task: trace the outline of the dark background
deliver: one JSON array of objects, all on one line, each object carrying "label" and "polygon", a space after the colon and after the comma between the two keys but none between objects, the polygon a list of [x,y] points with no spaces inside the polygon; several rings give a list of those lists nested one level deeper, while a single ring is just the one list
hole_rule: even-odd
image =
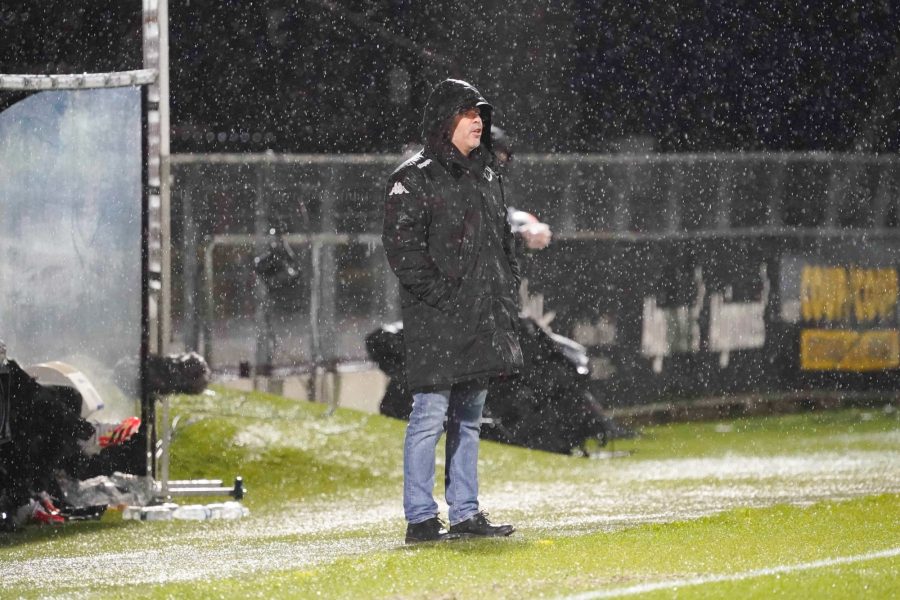
[{"label": "dark background", "polygon": [[[418,137],[420,115],[430,87],[447,75],[471,80],[498,107],[497,121],[513,133],[518,151],[601,151],[818,150],[896,152],[900,147],[900,53],[899,2],[796,2],[637,0],[604,2],[519,0],[478,3],[436,3],[395,0],[339,2],[335,0],[183,0],[170,2],[170,30],[172,151],[395,152]],[[141,68],[141,0],[41,1],[3,1],[0,7],[0,73],[66,73]],[[4,94],[0,106],[16,100],[14,94]]]}]

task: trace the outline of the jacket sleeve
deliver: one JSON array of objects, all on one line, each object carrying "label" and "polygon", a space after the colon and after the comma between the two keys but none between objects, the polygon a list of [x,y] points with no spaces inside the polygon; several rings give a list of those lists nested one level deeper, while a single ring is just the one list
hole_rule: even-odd
[{"label": "jacket sleeve", "polygon": [[389,181],[385,197],[382,241],[391,268],[398,278],[401,286],[419,300],[433,307],[444,310],[455,296],[460,284],[459,280],[442,273],[428,252],[428,240],[431,215],[424,176],[414,171],[408,171],[397,177],[392,177]]}]

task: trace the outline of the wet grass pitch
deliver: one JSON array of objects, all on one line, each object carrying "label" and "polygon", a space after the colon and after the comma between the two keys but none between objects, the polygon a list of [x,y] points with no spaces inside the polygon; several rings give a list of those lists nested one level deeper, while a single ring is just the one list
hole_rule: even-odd
[{"label": "wet grass pitch", "polygon": [[55,597],[464,598],[716,597],[892,597],[900,583],[900,419],[893,409],[859,409],[646,428],[639,439],[615,442],[616,458],[562,456],[485,442],[481,454],[482,504],[498,521],[513,521],[520,530],[510,538],[404,546],[401,502],[403,422],[342,409],[329,416],[324,406],[216,388],[211,394],[173,398],[171,414],[180,416],[173,448],[172,477],[246,478],[250,516],[238,521],[140,523],[124,520],[113,510],[100,521],[53,528],[34,527],[0,538],[0,597]]}]

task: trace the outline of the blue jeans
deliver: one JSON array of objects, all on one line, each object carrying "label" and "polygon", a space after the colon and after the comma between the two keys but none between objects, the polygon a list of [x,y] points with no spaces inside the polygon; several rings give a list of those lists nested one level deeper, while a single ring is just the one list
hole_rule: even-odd
[{"label": "blue jeans", "polygon": [[413,406],[406,432],[404,448],[404,511],[408,523],[419,523],[438,515],[438,506],[433,496],[436,448],[443,431],[446,416],[446,449],[445,496],[449,509],[450,524],[454,525],[474,516],[478,511],[478,489],[477,466],[481,416],[487,393],[482,385],[458,384],[447,390],[413,394]]}]

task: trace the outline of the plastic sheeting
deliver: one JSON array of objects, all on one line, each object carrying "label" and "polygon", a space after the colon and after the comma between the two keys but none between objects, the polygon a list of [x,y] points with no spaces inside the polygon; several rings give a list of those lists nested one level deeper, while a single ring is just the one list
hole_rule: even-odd
[{"label": "plastic sheeting", "polygon": [[[103,395],[109,408],[118,399],[134,395],[137,386],[141,332],[141,194],[142,190],[141,93],[138,87],[127,88],[39,92],[28,97],[0,113],[0,338],[7,343],[9,355],[25,365],[54,360],[70,363],[86,373]],[[126,413],[134,411],[134,403],[121,409]]]}]

